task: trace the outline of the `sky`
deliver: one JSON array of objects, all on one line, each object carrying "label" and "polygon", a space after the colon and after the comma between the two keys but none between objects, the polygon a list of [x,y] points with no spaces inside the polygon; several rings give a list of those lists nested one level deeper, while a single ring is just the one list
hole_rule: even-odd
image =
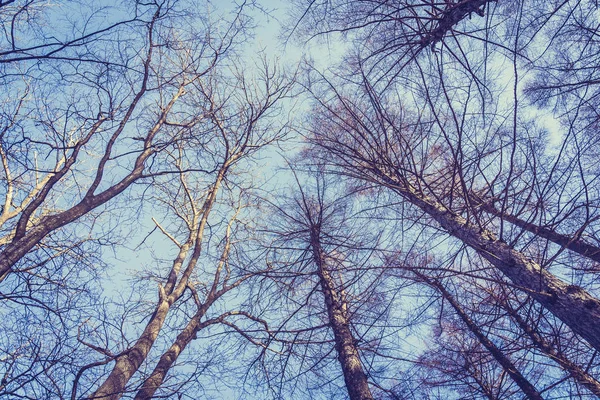
[{"label": "sky", "polygon": [[[242,50],[243,64],[250,75],[257,59],[262,52],[269,61],[284,66],[289,70],[294,70],[305,58],[313,61],[321,71],[331,65],[335,65],[345,50],[345,44],[334,38],[327,46],[317,40],[304,44],[288,40],[284,45],[281,36],[281,25],[286,23],[289,2],[276,0],[259,1],[265,12],[257,10],[252,11],[256,28],[254,37]],[[141,250],[135,247],[142,242],[153,228],[152,216],[160,220],[161,215],[153,214],[154,210],[145,210],[143,217],[139,218],[141,225],[135,230],[136,236],[127,238],[127,249],[123,247],[112,255],[106,254],[105,260],[110,264],[109,273],[105,285],[105,296],[122,295],[126,298],[132,289],[127,279],[134,277],[136,272],[144,268],[148,269],[157,264],[153,259],[153,254],[142,246]],[[277,177],[270,180],[271,184],[278,183],[294,185],[289,175],[277,168],[286,168],[279,151],[274,149],[270,152],[265,152],[259,168],[252,172],[257,174],[257,181],[268,179],[271,175]],[[174,251],[174,247],[157,231],[148,239],[152,252],[169,263],[169,257]],[[557,145],[561,143],[558,123],[548,112],[543,118],[547,127],[551,132],[551,139]],[[218,11],[225,13],[235,7],[235,2],[217,0],[212,3]],[[306,110],[306,101],[293,109],[297,117],[301,119]],[[149,282],[146,287],[151,289],[147,294],[148,299],[156,296],[155,288]],[[223,398],[228,398],[227,393],[223,393]]]}]

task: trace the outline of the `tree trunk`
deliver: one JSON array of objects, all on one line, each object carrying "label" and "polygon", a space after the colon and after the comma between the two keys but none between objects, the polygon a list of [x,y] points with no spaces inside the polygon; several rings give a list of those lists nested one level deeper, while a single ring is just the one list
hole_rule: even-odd
[{"label": "tree trunk", "polygon": [[554,276],[528,257],[498,239],[491,231],[470,223],[463,217],[447,209],[443,205],[419,192],[409,185],[399,184],[378,170],[379,175],[385,177],[386,184],[396,191],[405,199],[422,210],[440,224],[448,233],[474,249],[485,259],[497,268],[518,287],[526,292],[549,311],[587,341],[596,349],[600,351],[600,301],[578,286],[569,284]]},{"label": "tree trunk", "polygon": [[343,291],[338,289],[333,280],[326,261],[326,257],[320,246],[318,229],[313,227],[311,234],[311,244],[314,262],[317,266],[321,288],[324,294],[329,322],[334,334],[336,351],[343,373],[350,400],[373,400],[365,373],[363,369],[356,343],[350,328],[350,323]]},{"label": "tree trunk", "polygon": [[543,400],[542,396],[535,388],[520,372],[512,362],[492,341],[488,339],[479,327],[465,312],[460,305],[454,298],[445,288],[440,282],[430,279],[421,274],[415,273],[429,285],[437,289],[448,302],[468,328],[476,337],[479,341],[490,353],[521,389],[528,399]]},{"label": "tree trunk", "polygon": [[100,400],[118,400],[123,394],[124,389],[127,383],[142,363],[146,358],[158,335],[166,318],[170,305],[167,300],[161,298],[159,303],[155,311],[145,329],[132,348],[128,349],[123,355],[117,357],[115,365],[109,376],[104,382],[89,399]]},{"label": "tree trunk", "polygon": [[558,233],[554,230],[531,223],[510,214],[503,213],[495,208],[492,204],[482,203],[480,207],[486,212],[500,218],[513,224],[542,238],[544,238],[594,261],[600,263],[600,248],[588,243],[581,239]]},{"label": "tree trunk", "polygon": [[[187,284],[187,280],[194,269],[201,254],[204,229],[207,223],[209,214],[214,204],[219,187],[225,175],[226,167],[223,165],[201,208],[195,217],[199,219],[198,225],[195,231],[190,233],[189,243],[183,246],[173,264],[165,287],[160,289],[159,304],[142,334],[133,347],[117,359],[114,367],[109,376],[89,399],[96,399],[117,400],[123,395],[126,385],[148,355],[162,327],[170,308],[183,294]],[[178,275],[185,259],[188,249],[193,243],[193,251],[185,270],[177,283]],[[202,307],[203,315],[206,309]]]},{"label": "tree trunk", "polygon": [[497,299],[500,305],[517,324],[528,336],[536,347],[557,363],[571,376],[579,383],[600,398],[600,383],[579,366],[568,359],[564,355],[560,353],[536,331],[534,327],[527,323],[507,301]]},{"label": "tree trunk", "polygon": [[179,356],[191,341],[195,339],[197,332],[209,323],[200,323],[200,320],[204,315],[209,306],[202,306],[188,323],[181,333],[177,337],[175,341],[165,353],[160,358],[151,375],[143,381],[142,386],[136,394],[134,400],[142,400],[151,399],[154,395],[156,391],[162,384],[168,372]]}]

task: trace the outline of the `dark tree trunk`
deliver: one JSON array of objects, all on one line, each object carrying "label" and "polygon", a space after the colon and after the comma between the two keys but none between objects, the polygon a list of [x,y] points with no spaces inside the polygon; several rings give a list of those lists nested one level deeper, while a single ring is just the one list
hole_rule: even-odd
[{"label": "dark tree trunk", "polygon": [[531,324],[527,323],[509,303],[505,300],[499,300],[500,305],[517,324],[527,335],[535,346],[558,364],[571,376],[579,383],[600,398],[600,383],[579,366],[568,359],[553,347],[554,346],[542,337]]},{"label": "dark tree trunk", "polygon": [[544,269],[540,265],[505,243],[499,240],[491,231],[468,222],[465,218],[449,210],[437,201],[426,196],[408,184],[399,183],[390,178],[384,173],[377,171],[378,175],[383,176],[388,186],[399,193],[402,197],[422,210],[440,224],[444,230],[475,250],[485,259],[497,268],[519,288],[527,293],[549,311],[592,345],[595,349],[600,350],[600,301],[579,286],[566,283]]},{"label": "dark tree trunk", "polygon": [[480,328],[466,313],[455,299],[445,288],[440,282],[428,278],[421,274],[416,274],[429,285],[438,290],[446,301],[450,304],[457,314],[465,324],[469,330],[490,353],[519,387],[529,399],[539,400],[543,400],[542,396],[535,388],[520,372],[509,358],[489,339],[485,335]]},{"label": "dark tree trunk", "polygon": [[600,248],[584,241],[576,236],[572,237],[568,235],[561,234],[552,229],[534,224],[512,215],[497,210],[493,205],[481,203],[481,209],[488,213],[500,218],[513,224],[542,238],[544,238],[594,261],[600,263]]}]

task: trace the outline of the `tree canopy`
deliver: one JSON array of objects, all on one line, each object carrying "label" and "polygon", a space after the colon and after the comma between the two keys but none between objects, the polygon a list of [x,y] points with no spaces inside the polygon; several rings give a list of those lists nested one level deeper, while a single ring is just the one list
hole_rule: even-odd
[{"label": "tree canopy", "polygon": [[[295,0],[288,3],[255,0],[229,4],[198,0],[96,2],[90,1],[0,0],[0,200],[0,398],[17,399],[426,399],[552,399],[600,397],[600,134],[600,9],[596,1],[378,0]],[[261,38],[279,47],[262,48]]]}]

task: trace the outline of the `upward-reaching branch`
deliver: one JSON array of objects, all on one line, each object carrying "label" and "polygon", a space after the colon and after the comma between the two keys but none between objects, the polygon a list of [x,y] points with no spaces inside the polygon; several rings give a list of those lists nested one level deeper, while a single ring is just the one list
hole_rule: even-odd
[{"label": "upward-reaching branch", "polygon": [[413,273],[421,280],[430,286],[436,289],[451,306],[468,328],[469,330],[490,353],[509,375],[529,399],[542,400],[543,398],[537,390],[522,374],[516,367],[512,361],[486,336],[476,322],[471,319],[456,300],[454,296],[444,287],[442,283],[437,280],[428,277],[423,274],[413,270]]}]

